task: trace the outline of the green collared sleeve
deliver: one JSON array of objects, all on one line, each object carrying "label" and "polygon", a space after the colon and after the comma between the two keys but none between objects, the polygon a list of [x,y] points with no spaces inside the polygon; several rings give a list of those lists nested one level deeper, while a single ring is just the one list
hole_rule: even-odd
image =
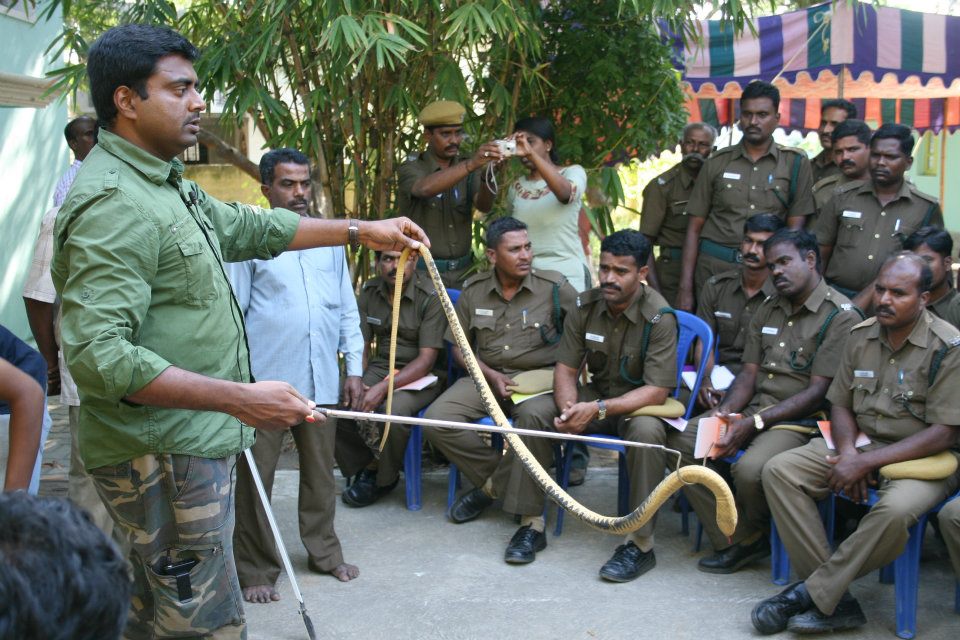
[{"label": "green collared sleeve", "polygon": [[237,203],[224,203],[198,189],[198,204],[211,222],[218,238],[225,262],[238,262],[256,258],[263,259],[271,259],[285,251],[295,236],[301,217],[294,212],[284,209],[265,210],[255,206]]},{"label": "green collared sleeve", "polygon": [[161,233],[154,219],[118,189],[93,198],[58,222],[55,233],[56,249],[53,272],[54,281],[62,299],[62,346],[67,364],[76,381],[86,394],[116,402],[144,387],[170,366],[169,362],[152,351],[135,344],[151,301],[151,281],[156,277]]}]

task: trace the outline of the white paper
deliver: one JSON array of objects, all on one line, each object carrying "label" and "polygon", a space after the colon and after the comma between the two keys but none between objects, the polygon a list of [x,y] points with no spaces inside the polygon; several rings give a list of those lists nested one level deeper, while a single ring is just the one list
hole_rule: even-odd
[{"label": "white paper", "polygon": [[688,423],[685,419],[681,417],[675,418],[671,418],[661,417],[660,419],[678,431],[683,432],[686,428]]},{"label": "white paper", "polygon": [[[720,365],[714,367],[711,373],[711,384],[717,391],[724,391],[728,389],[736,376],[725,366]],[[684,371],[681,375],[684,383],[688,389],[692,390],[696,379],[696,371]]]},{"label": "white paper", "polygon": [[438,381],[438,376],[431,374],[429,374],[423,377],[396,389],[396,391],[408,390],[413,391],[419,391],[431,386]]}]

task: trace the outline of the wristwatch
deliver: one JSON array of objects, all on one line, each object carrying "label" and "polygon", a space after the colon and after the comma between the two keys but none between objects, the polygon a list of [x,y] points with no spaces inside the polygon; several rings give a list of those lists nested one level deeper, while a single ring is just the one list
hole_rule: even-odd
[{"label": "wristwatch", "polygon": [[596,401],[599,407],[597,419],[600,420],[604,420],[607,415],[607,408],[605,402],[601,399],[597,399]]},{"label": "wristwatch", "polygon": [[758,413],[753,416],[754,422],[754,426],[756,427],[757,431],[761,431],[764,427],[764,422],[760,414]]},{"label": "wristwatch", "polygon": [[348,241],[351,247],[355,252],[360,248],[359,234],[359,220],[355,218],[348,218]]}]

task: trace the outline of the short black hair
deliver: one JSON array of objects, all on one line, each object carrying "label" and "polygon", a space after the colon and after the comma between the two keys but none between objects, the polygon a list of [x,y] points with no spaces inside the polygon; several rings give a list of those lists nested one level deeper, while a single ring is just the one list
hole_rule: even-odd
[{"label": "short black hair", "polygon": [[839,99],[830,99],[822,101],[821,106],[821,115],[827,108],[839,108],[845,110],[847,115],[847,119],[857,118],[858,112],[856,105],[852,102],[847,100],[837,98]]},{"label": "short black hair", "polygon": [[876,141],[882,139],[895,139],[899,141],[900,149],[906,157],[911,158],[915,141],[910,128],[904,125],[891,123],[887,123],[879,127],[874,133],[871,139],[871,145]]},{"label": "short black hair", "polygon": [[633,256],[638,269],[646,266],[650,256],[651,245],[648,239],[639,231],[631,229],[622,229],[607,236],[601,241],[600,252],[605,252],[615,256]]},{"label": "short black hair", "polygon": [[513,217],[505,216],[495,220],[488,225],[485,238],[486,248],[494,250],[498,247],[503,235],[510,232],[527,230],[528,226],[523,222]]},{"label": "short black hair", "polygon": [[64,129],[64,137],[68,143],[76,139],[77,135],[74,130],[81,122],[88,120],[95,120],[89,116],[81,115],[68,122]]},{"label": "short black hair", "polygon": [[769,98],[772,102],[775,110],[779,110],[780,98],[780,93],[778,88],[773,84],[760,80],[756,80],[749,83],[744,89],[741,96],[740,101],[741,108],[746,100],[761,98]]},{"label": "short black hair", "polygon": [[796,229],[782,228],[764,242],[764,250],[765,254],[769,254],[773,247],[782,244],[789,244],[793,246],[801,257],[804,257],[807,253],[811,251],[815,254],[816,260],[816,268],[818,273],[822,273],[822,266],[821,257],[816,236],[812,233],[803,229]]},{"label": "short black hair", "polygon": [[261,179],[261,183],[268,186],[272,185],[275,175],[276,164],[289,163],[310,166],[309,158],[304,154],[296,149],[288,148],[281,148],[269,151],[262,157],[259,164],[259,168]]},{"label": "short black hair", "polygon": [[862,120],[851,118],[840,123],[831,133],[831,139],[834,143],[843,138],[853,136],[860,142],[866,146],[869,146],[873,133],[868,124]]},{"label": "short black hair", "polygon": [[557,153],[556,146],[555,131],[552,123],[549,119],[541,117],[526,117],[517,121],[514,126],[514,132],[521,131],[532,134],[545,141],[549,141],[553,143],[549,156],[552,162],[556,164],[559,163],[559,157]]},{"label": "short black hair", "polygon": [[193,63],[199,55],[198,49],[183,36],[168,27],[144,24],[127,24],[114,27],[102,34],[91,46],[87,61],[87,70],[91,96],[100,126],[108,129],[116,119],[117,111],[114,101],[114,94],[117,88],[126,86],[137,92],[145,100],[148,96],[146,90],[147,79],[155,73],[157,60],[169,55],[180,55]]},{"label": "short black hair", "polygon": [[745,221],[743,229],[744,236],[750,232],[769,232],[774,233],[784,228],[786,225],[783,219],[776,215],[771,213],[759,213],[751,216]]},{"label": "short black hair", "polygon": [[131,594],[131,583],[125,560],[111,540],[93,524],[88,514],[64,499],[32,496],[24,492],[0,493],[0,634],[0,638],[30,638],[112,640],[120,637],[126,622]]},{"label": "short black hair", "polygon": [[898,261],[905,260],[915,263],[920,268],[920,279],[918,283],[919,293],[932,291],[933,285],[933,273],[928,263],[922,258],[916,254],[909,251],[900,251],[888,256],[881,266],[880,273],[890,264]]},{"label": "short black hair", "polygon": [[944,258],[952,256],[953,246],[953,242],[952,237],[949,232],[941,228],[933,226],[924,226],[919,229],[910,235],[904,240],[903,245],[904,250],[909,251],[913,251],[924,245],[928,246],[931,250],[939,254]]}]

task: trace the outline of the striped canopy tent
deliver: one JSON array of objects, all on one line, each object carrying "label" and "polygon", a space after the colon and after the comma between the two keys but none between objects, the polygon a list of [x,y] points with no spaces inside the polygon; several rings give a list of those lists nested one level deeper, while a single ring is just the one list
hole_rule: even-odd
[{"label": "striped canopy tent", "polygon": [[738,119],[738,99],[744,86],[754,78],[774,82],[781,91],[781,123],[786,129],[807,132],[817,129],[822,99],[843,97],[857,104],[860,116],[873,125],[897,122],[924,131],[954,130],[960,126],[960,17],[916,12],[841,0],[835,5],[828,3],[797,11],[753,19],[753,30],[745,29],[740,37],[734,37],[732,27],[713,20],[696,21],[687,37],[663,29],[675,52],[675,62],[687,85],[688,98],[686,106],[691,121],[705,121],[716,125],[730,125]]}]

